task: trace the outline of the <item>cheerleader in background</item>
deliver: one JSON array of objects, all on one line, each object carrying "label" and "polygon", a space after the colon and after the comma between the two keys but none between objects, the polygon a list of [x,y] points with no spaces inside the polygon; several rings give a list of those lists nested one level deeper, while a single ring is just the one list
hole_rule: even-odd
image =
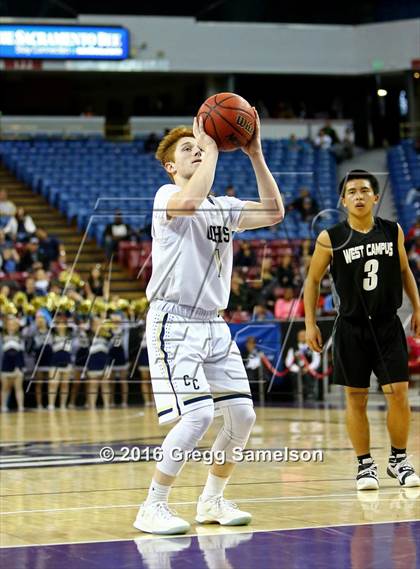
[{"label": "cheerleader in background", "polygon": [[90,341],[89,332],[89,321],[82,316],[80,316],[75,331],[75,337],[73,343],[73,354],[75,352],[74,371],[69,406],[69,408],[75,408],[78,395],[81,383],[81,379],[86,379],[86,366],[88,358]]},{"label": "cheerleader in background", "polygon": [[52,340],[52,354],[51,367],[49,373],[48,410],[54,410],[58,390],[60,387],[60,409],[65,410],[69,391],[69,385],[72,368],[71,362],[72,342],[72,330],[65,314],[61,313],[56,316],[56,323],[53,329]]},{"label": "cheerleader in background", "polygon": [[111,315],[112,334],[110,339],[109,360],[109,379],[111,383],[111,402],[114,403],[115,386],[117,375],[120,379],[121,399],[121,407],[128,407],[128,384],[127,380],[129,363],[128,362],[128,325],[124,324],[120,313],[115,313]]},{"label": "cheerleader in background", "polygon": [[88,379],[87,396],[88,408],[95,409],[100,386],[104,409],[108,409],[110,405],[110,385],[108,375],[108,360],[110,333],[109,324],[103,322],[102,318],[95,316],[91,322],[91,343],[87,363],[87,375]]},{"label": "cheerleader in background", "polygon": [[49,331],[49,322],[45,313],[40,309],[36,314],[35,319],[35,323],[28,328],[26,334],[29,338],[29,347],[28,351],[34,358],[35,397],[38,411],[43,409],[42,400],[42,389],[44,381],[48,383],[50,369],[52,362],[52,356],[53,352],[52,347],[53,336]]},{"label": "cheerleader in background", "polygon": [[20,325],[18,319],[13,315],[8,315],[5,319],[2,340],[2,350],[3,356],[1,370],[1,384],[2,406],[2,411],[5,412],[9,411],[7,403],[13,388],[14,388],[19,413],[24,411],[24,393],[23,389],[24,369],[24,342],[20,333]]}]

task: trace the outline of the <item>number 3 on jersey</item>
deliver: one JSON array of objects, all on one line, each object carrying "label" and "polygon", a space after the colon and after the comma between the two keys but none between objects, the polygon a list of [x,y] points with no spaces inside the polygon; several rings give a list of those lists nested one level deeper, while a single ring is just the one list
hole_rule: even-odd
[{"label": "number 3 on jersey", "polygon": [[377,287],[378,281],[378,275],[377,275],[379,267],[379,261],[375,259],[371,259],[365,262],[364,271],[366,276],[363,280],[363,286],[364,290],[369,291],[373,290]]}]

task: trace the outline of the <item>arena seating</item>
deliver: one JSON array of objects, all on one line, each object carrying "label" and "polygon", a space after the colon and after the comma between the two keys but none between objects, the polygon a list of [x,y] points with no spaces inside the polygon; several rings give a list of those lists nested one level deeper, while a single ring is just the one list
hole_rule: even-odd
[{"label": "arena seating", "polygon": [[390,178],[394,194],[399,221],[406,233],[420,215],[420,154],[416,153],[413,140],[407,139],[402,141],[399,145],[393,147],[389,150],[387,155]]},{"label": "arena seating", "polygon": [[[0,154],[6,166],[21,180],[46,197],[49,202],[65,214],[69,221],[76,219],[80,231],[87,228],[89,236],[102,243],[105,226],[113,220],[115,208],[121,209],[124,221],[136,229],[146,226],[150,221],[153,198],[157,188],[168,181],[165,172],[157,166],[154,156],[144,152],[144,140],[138,139],[128,142],[110,142],[98,137],[75,140],[39,139],[0,142]],[[321,209],[335,207],[336,166],[334,157],[329,151],[315,148],[309,141],[300,140],[292,146],[287,139],[263,141],[264,152],[269,166],[281,187],[286,203],[297,197],[299,187],[306,186],[317,200]],[[233,184],[239,198],[257,199],[257,188],[251,165],[246,155],[239,151],[221,154],[214,187],[216,195],[223,194],[228,185]],[[298,213],[292,212],[278,228],[248,232],[240,237],[247,239],[293,239],[310,237],[309,223],[302,222]],[[330,218],[324,222],[332,223]]]}]

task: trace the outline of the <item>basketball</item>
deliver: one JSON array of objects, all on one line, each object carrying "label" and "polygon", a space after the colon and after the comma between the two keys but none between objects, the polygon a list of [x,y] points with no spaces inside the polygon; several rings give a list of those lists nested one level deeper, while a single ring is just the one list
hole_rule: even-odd
[{"label": "basketball", "polygon": [[202,117],[205,132],[215,140],[220,151],[232,151],[244,146],[252,139],[255,129],[256,121],[254,112],[250,104],[243,98],[235,93],[219,93],[210,97],[203,103],[198,112],[197,118]]}]

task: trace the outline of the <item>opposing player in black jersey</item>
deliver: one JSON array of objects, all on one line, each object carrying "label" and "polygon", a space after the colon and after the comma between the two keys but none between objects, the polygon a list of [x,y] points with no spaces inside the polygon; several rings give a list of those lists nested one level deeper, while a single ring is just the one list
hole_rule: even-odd
[{"label": "opposing player in black jersey", "polygon": [[408,398],[408,363],[406,337],[396,310],[401,306],[403,287],[412,305],[413,311],[411,326],[414,333],[420,337],[420,302],[416,282],[409,266],[404,245],[404,233],[397,223],[373,216],[373,210],[379,199],[379,185],[376,177],[362,170],[352,170],[339,186],[342,205],[347,211],[347,219],[319,235],[305,285],[305,315],[307,344],[315,351],[322,352],[322,337],[316,322],[315,310],[319,296],[320,282],[329,264],[334,284],[334,294],[337,301],[338,315],[335,324],[333,338],[334,382],[344,386],[346,397],[346,418],[347,430],[358,459],[357,490],[378,489],[377,467],[370,454],[369,424],[366,411],[371,372],[375,372],[386,398],[388,407],[387,424],[391,442],[391,450],[387,473],[405,487],[420,486],[420,479],[407,459],[406,450],[410,419],[410,408]]}]

